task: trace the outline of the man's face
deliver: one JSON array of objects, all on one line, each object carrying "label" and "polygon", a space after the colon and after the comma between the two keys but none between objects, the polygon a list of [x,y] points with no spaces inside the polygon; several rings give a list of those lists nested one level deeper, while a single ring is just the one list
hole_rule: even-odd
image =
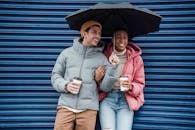
[{"label": "man's face", "polygon": [[115,37],[115,49],[120,52],[122,52],[126,47],[128,43],[128,34],[124,31],[120,30],[122,31],[119,31],[115,32],[114,39]]},{"label": "man's face", "polygon": [[101,38],[101,29],[97,26],[94,26],[90,27],[90,28],[88,32],[84,32],[83,35],[83,44],[87,46],[97,46],[97,45],[99,42]]}]

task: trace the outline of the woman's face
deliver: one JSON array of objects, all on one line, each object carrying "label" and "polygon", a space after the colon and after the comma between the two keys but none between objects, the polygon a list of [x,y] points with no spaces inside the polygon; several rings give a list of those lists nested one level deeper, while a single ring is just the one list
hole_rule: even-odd
[{"label": "woman's face", "polygon": [[127,32],[123,31],[124,30],[120,30],[115,32],[114,36],[115,40],[114,38],[115,42],[115,48],[118,52],[122,52],[126,47],[128,43],[128,36]]}]

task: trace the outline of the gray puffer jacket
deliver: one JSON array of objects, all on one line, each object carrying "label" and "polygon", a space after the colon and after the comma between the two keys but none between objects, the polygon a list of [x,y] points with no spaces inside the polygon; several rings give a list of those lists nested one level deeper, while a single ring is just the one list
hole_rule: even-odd
[{"label": "gray puffer jacket", "polygon": [[[99,109],[99,105],[97,87],[96,83],[94,79],[94,74],[95,70],[98,66],[103,65],[106,67],[106,73],[103,80],[102,80],[100,84],[101,88],[99,89],[106,91],[110,90],[111,85],[112,83],[113,85],[116,80],[115,73],[116,68],[110,64],[105,56],[102,52],[103,48],[103,46],[99,47],[87,47],[82,45],[78,40],[79,39],[75,39],[73,45],[73,46],[63,50],[59,56],[58,57],[55,65],[52,72],[51,81],[52,85],[56,91],[60,93],[60,98],[59,96],[58,105],[61,106],[66,106],[75,109],[82,110],[86,110],[88,109],[93,110],[97,110]],[[81,88],[79,94],[75,95],[70,93],[66,91],[66,85],[75,77],[79,77],[83,80]]]}]

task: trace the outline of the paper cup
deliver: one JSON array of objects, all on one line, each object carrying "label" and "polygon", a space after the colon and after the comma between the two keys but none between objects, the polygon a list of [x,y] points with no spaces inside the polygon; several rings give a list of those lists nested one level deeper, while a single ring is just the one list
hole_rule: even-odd
[{"label": "paper cup", "polygon": [[77,83],[78,90],[72,93],[77,94],[78,94],[82,83],[82,79],[77,77],[75,77],[74,79],[73,77],[72,83],[73,81],[76,85]]},{"label": "paper cup", "polygon": [[128,80],[128,76],[120,76],[120,89],[121,91],[125,91],[129,89],[125,87],[122,85],[122,82]]}]

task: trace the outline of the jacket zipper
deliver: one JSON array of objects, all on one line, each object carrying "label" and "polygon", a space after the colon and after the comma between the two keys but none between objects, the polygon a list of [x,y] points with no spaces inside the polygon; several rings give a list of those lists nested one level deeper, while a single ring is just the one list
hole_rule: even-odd
[{"label": "jacket zipper", "polygon": [[[84,51],[84,53],[82,61],[79,72],[79,78],[81,78],[81,73],[83,66],[83,64],[84,62],[87,49],[87,47]],[[79,95],[80,93],[77,94],[76,108],[77,110],[78,106],[78,101]]]}]

